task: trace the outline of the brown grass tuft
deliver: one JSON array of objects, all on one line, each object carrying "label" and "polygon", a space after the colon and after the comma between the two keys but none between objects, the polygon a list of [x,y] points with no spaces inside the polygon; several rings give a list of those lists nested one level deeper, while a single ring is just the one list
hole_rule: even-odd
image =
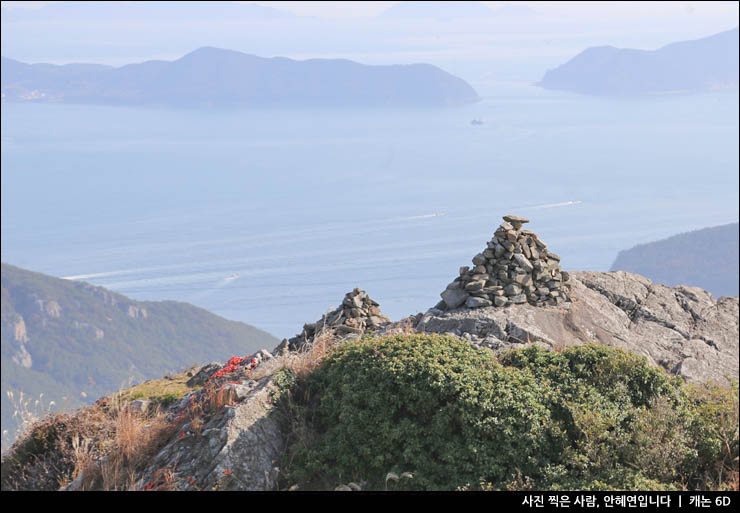
[{"label": "brown grass tuft", "polygon": [[266,376],[271,375],[281,369],[289,369],[300,379],[304,378],[320,365],[330,348],[337,343],[337,339],[333,333],[329,330],[322,330],[316,334],[312,343],[298,351],[291,351],[275,357],[260,364],[250,375],[251,379],[258,380]]}]

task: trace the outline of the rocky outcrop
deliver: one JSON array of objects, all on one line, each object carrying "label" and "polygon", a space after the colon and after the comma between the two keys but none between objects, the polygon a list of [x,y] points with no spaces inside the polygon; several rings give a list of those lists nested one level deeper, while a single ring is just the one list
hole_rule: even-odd
[{"label": "rocky outcrop", "polygon": [[341,305],[321,317],[318,321],[304,325],[303,331],[290,339],[285,339],[272,351],[278,354],[288,351],[295,351],[311,344],[317,335],[324,333],[336,338],[359,337],[367,331],[379,329],[389,322],[389,319],[381,314],[378,303],[373,300],[362,290],[355,288],[354,290],[346,294]]},{"label": "rocky outcrop", "polygon": [[15,350],[12,359],[13,362],[23,367],[28,368],[32,367],[32,358],[25,345],[29,342],[26,326],[23,317],[18,314],[14,314],[14,316],[10,323],[12,327],[13,339],[13,346]]},{"label": "rocky outcrop", "polygon": [[132,318],[137,319],[148,319],[148,313],[146,309],[147,308],[132,305],[128,305],[127,311],[127,315]]},{"label": "rocky outcrop", "polygon": [[60,318],[61,314],[61,308],[59,304],[54,300],[47,300],[37,299],[36,302],[40,313],[44,314],[52,318]]},{"label": "rocky outcrop", "polygon": [[530,220],[514,215],[507,215],[495,233],[493,239],[487,243],[487,248],[472,259],[473,267],[464,266],[460,268],[458,277],[453,280],[441,294],[442,300],[436,308],[446,310],[460,308],[505,307],[514,304],[548,305],[552,306],[569,301],[569,275],[560,267],[560,256],[547,250],[547,244],[533,232],[521,227]]},{"label": "rocky outcrop", "polygon": [[[278,421],[274,413],[274,398],[278,390],[271,377],[267,376],[259,380],[246,380],[235,383],[225,384],[219,392],[221,401],[226,403],[201,427],[196,428],[194,422],[185,422],[170,441],[138,477],[137,489],[144,489],[156,482],[161,469],[171,469],[174,475],[173,486],[178,490],[225,490],[264,491],[274,489],[277,477],[277,464],[285,444]],[[175,417],[198,399],[196,392],[179,403],[172,411]]]},{"label": "rocky outcrop", "polygon": [[415,326],[419,332],[449,333],[468,339],[475,347],[488,347],[497,351],[532,344],[555,348],[594,342],[625,349],[646,356],[652,364],[659,365],[691,382],[717,382],[723,385],[738,377],[738,297],[715,298],[700,288],[678,286],[673,288],[656,284],[644,277],[620,271],[610,273],[582,271],[570,273],[572,302],[535,308],[527,304],[513,305],[507,308],[460,309],[447,312],[434,308],[429,310]]},{"label": "rocky outcrop", "polygon": [[[164,412],[164,418],[169,424],[166,441],[157,454],[134,477],[135,490],[227,490],[262,491],[275,489],[278,471],[277,463],[285,445],[275,407],[280,391],[271,374],[253,380],[253,371],[262,363],[273,357],[269,352],[262,350],[245,358],[233,357],[225,364],[212,363],[201,367],[192,377],[203,387],[187,394]],[[94,462],[68,485],[59,489],[63,491],[80,491],[86,482],[93,482],[105,466],[107,455]],[[146,416],[156,411],[151,400],[136,399],[126,405],[135,416]],[[106,404],[108,400],[103,398],[99,403]]]}]

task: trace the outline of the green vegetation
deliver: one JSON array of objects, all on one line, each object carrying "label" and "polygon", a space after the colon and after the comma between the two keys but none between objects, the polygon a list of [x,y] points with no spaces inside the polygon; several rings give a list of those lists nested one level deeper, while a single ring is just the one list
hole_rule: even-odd
[{"label": "green vegetation", "polygon": [[190,392],[200,387],[189,387],[186,383],[193,376],[186,371],[178,374],[155,380],[149,380],[143,383],[122,391],[119,395],[120,400],[126,402],[140,399],[152,401],[153,403],[165,408],[172,404]]},{"label": "green vegetation", "polygon": [[[192,305],[173,301],[141,302],[86,283],[60,279],[2,264],[2,315],[0,325],[2,348],[2,411],[3,449],[8,447],[21,423],[12,414],[32,408],[41,395],[39,414],[49,411],[49,401],[55,401],[55,407],[78,407],[114,392],[125,386],[179,371],[196,363],[225,360],[234,355],[245,356],[265,347],[274,347],[279,341],[271,335],[252,326],[224,319]],[[30,369],[17,362],[24,346],[33,360]],[[8,391],[17,399],[22,391],[30,402],[27,406],[9,398]]]},{"label": "green vegetation", "polygon": [[474,350],[465,341],[432,334],[363,339],[341,344],[327,355],[323,363],[304,379],[297,379],[281,402],[292,437],[283,465],[285,487],[297,482],[303,489],[335,487],[337,483],[368,481],[368,488],[383,489],[387,473],[413,472],[413,478],[399,482],[399,487],[428,490],[480,489],[713,489],[738,487],[738,390],[689,386],[631,353],[598,345],[588,345],[552,353],[534,346],[496,356],[492,352]]}]

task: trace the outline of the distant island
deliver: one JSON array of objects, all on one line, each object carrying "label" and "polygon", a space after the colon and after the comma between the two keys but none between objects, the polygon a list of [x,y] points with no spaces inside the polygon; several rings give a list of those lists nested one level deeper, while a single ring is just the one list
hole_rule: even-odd
[{"label": "distant island", "polygon": [[434,107],[467,104],[480,100],[475,90],[465,81],[429,64],[391,65],[365,65],[343,59],[314,59],[299,61],[282,57],[264,58],[235,51],[204,46],[174,61],[154,60],[115,68],[97,64],[27,64],[2,56],[2,101],[23,102],[47,102],[88,104],[197,107],[210,106],[279,107],[322,107],[391,106]]},{"label": "distant island", "polygon": [[673,236],[659,241],[639,245],[619,253],[610,271],[625,271],[640,274],[656,282],[670,286],[683,285],[700,287],[710,292],[715,296],[738,296],[739,273],[738,269],[739,223],[725,225],[698,230]]},{"label": "distant island", "polygon": [[588,48],[564,64],[547,72],[537,85],[546,89],[561,90],[583,94],[611,96],[700,92],[738,87],[738,27],[712,36],[696,40],[673,43],[653,51],[630,49],[621,49],[610,46]]},{"label": "distant island", "polygon": [[225,319],[187,303],[172,301],[136,301],[111,291],[82,282],[65,280],[23,269],[3,263],[1,267],[2,314],[0,320],[2,359],[2,415],[3,447],[12,440],[20,419],[12,414],[21,390],[32,402],[44,394],[41,402],[46,407],[51,399],[60,407],[84,405],[116,390],[131,379],[135,382],[161,377],[164,373],[181,370],[190,365],[224,359],[236,354],[253,352],[265,346],[273,347],[278,341],[275,337],[250,325]]}]

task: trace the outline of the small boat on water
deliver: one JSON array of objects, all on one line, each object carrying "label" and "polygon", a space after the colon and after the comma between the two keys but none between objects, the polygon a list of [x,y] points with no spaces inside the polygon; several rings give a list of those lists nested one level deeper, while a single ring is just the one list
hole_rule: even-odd
[{"label": "small boat on water", "polygon": [[481,120],[483,119],[474,119],[471,121],[471,125],[477,126],[482,125],[485,123]]},{"label": "small boat on water", "polygon": [[233,280],[238,278],[239,277],[238,273],[234,273],[230,276],[226,278],[229,280]]}]

